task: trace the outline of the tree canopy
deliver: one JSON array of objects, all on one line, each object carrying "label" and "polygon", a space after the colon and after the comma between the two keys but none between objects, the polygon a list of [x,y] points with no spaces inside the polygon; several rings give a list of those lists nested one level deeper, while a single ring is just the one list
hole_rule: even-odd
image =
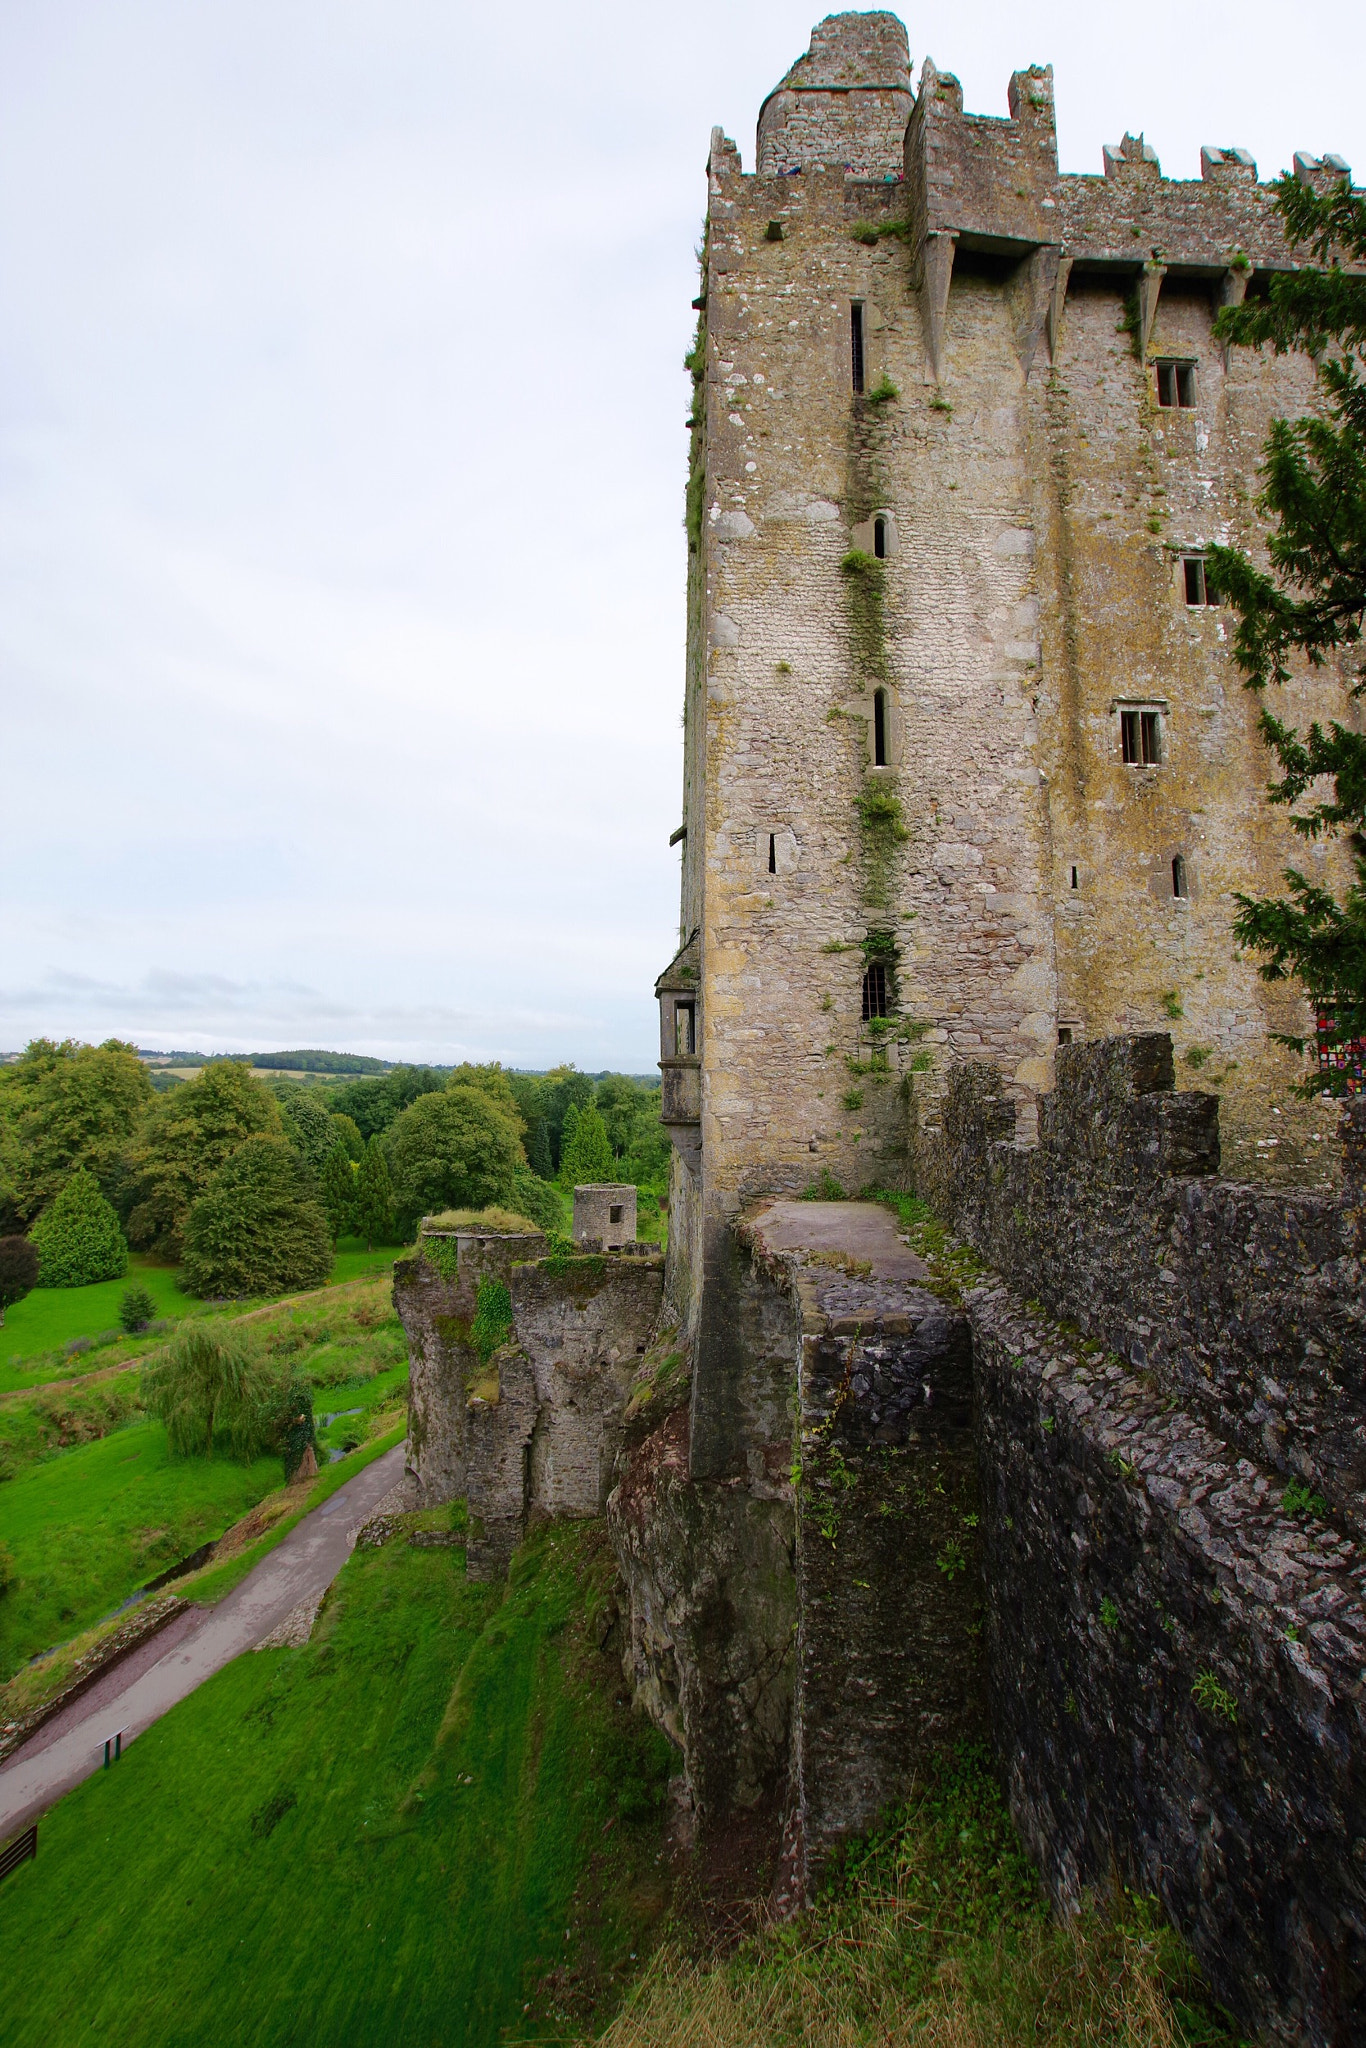
[{"label": "tree canopy", "polygon": [[0,1237],[0,1326],[3,1326],[5,1311],[26,1296],[38,1282],[38,1255],[33,1245],[23,1236]]},{"label": "tree canopy", "polygon": [[321,1088],[295,1082],[276,1082],[270,1085],[281,1110],[285,1135],[315,1175],[321,1176],[338,1136],[326,1099]]},{"label": "tree canopy", "polygon": [[30,1042],[20,1060],[0,1069],[0,1198],[8,1212],[1,1220],[26,1225],[47,1208],[76,1169],[90,1171],[106,1189],[154,1094],[146,1068],[132,1045],[111,1038],[98,1046],[39,1038]]},{"label": "tree canopy", "polygon": [[604,1121],[596,1105],[590,1102],[577,1116],[561,1161],[560,1179],[567,1188],[594,1183],[610,1182],[616,1179],[616,1163]]},{"label": "tree canopy", "polygon": [[371,1136],[365,1147],[356,1172],[354,1198],[354,1220],[357,1233],[366,1239],[367,1248],[373,1250],[375,1244],[389,1241],[394,1227],[393,1187],[381,1140]]},{"label": "tree canopy", "polygon": [[421,1096],[399,1115],[389,1135],[386,1152],[393,1185],[396,1219],[407,1237],[423,1215],[453,1208],[481,1209],[492,1204],[511,1206],[515,1170],[525,1163],[521,1142],[521,1119],[514,1107],[511,1113],[485,1088],[458,1083],[440,1092]]},{"label": "tree canopy", "polygon": [[177,1257],[182,1249],[185,1222],[192,1203],[204,1191],[215,1173],[248,1137],[264,1135],[283,1137],[284,1121],[275,1097],[243,1061],[223,1060],[207,1065],[186,1087],[156,1099],[128,1156],[130,1211],[126,1226],[133,1246]]},{"label": "tree canopy", "polygon": [[[1270,569],[1265,571],[1234,547],[1210,550],[1210,570],[1219,594],[1238,614],[1233,651],[1251,689],[1260,693],[1290,680],[1297,662],[1314,669],[1344,658],[1354,698],[1366,694],[1366,674],[1358,657],[1366,598],[1366,278],[1341,269],[1342,260],[1366,262],[1366,202],[1346,181],[1320,192],[1286,173],[1278,183],[1276,201],[1292,243],[1308,247],[1321,267],[1276,275],[1266,296],[1221,311],[1215,333],[1239,345],[1306,352],[1314,362],[1321,404],[1312,416],[1274,422],[1266,446],[1259,510],[1276,521],[1267,541]],[[1345,840],[1353,877],[1340,897],[1296,868],[1285,870],[1286,895],[1268,900],[1241,896],[1233,930],[1240,943],[1261,956],[1260,972],[1267,981],[1297,980],[1327,1022],[1324,1044],[1339,1059],[1366,1036],[1366,735],[1334,720],[1300,731],[1263,702],[1259,728],[1282,773],[1268,788],[1272,804],[1294,807],[1290,823],[1307,843],[1328,835]],[[1342,1091],[1352,1078],[1333,1066],[1310,1075],[1303,1092]]]},{"label": "tree canopy", "polygon": [[272,1295],[321,1284],[330,1274],[333,1254],[331,1233],[311,1174],[283,1136],[263,1134],[246,1138],[216,1172],[190,1209],[184,1228],[184,1283],[191,1292],[211,1298]]}]

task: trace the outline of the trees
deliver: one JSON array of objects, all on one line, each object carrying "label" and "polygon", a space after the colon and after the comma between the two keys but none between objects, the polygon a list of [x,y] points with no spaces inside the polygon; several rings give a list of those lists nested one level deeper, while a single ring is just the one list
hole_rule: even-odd
[{"label": "trees", "polygon": [[121,1277],[127,1269],[127,1246],[112,1206],[106,1201],[93,1174],[81,1167],[71,1176],[33,1228],[29,1238],[38,1256],[40,1284],[46,1287],[71,1287]]},{"label": "trees", "polygon": [[431,1068],[399,1065],[383,1076],[344,1084],[329,1092],[329,1102],[334,1112],[346,1114],[354,1121],[363,1140],[386,1133],[402,1111],[421,1095],[442,1090],[448,1078],[444,1072]]},{"label": "trees", "polygon": [[321,1088],[295,1082],[276,1082],[271,1088],[281,1111],[286,1136],[315,1175],[321,1176],[338,1137]]},{"label": "trees", "polygon": [[595,1104],[590,1103],[579,1114],[562,1156],[560,1178],[566,1188],[598,1182],[611,1182],[616,1176],[616,1164],[605,1124]]},{"label": "trees", "polygon": [[380,1139],[373,1135],[367,1143],[356,1173],[354,1207],[354,1219],[357,1232],[366,1239],[367,1249],[373,1250],[375,1243],[389,1241],[393,1228],[393,1191],[388,1166]]},{"label": "trees", "polygon": [[358,1164],[364,1152],[365,1141],[357,1125],[349,1115],[332,1111],[330,1117],[336,1139],[340,1140],[350,1160]]},{"label": "trees", "polygon": [[39,1267],[37,1250],[26,1238],[19,1236],[0,1237],[0,1327],[3,1327],[5,1311],[26,1296],[37,1283]]},{"label": "trees", "polygon": [[152,1295],[145,1285],[135,1284],[125,1290],[120,1300],[119,1315],[120,1326],[131,1335],[145,1329],[156,1316],[156,1304]]},{"label": "trees", "polygon": [[132,1204],[126,1227],[134,1247],[179,1256],[188,1210],[229,1156],[250,1136],[283,1134],[282,1114],[270,1090],[255,1078],[244,1061],[222,1060],[206,1066],[192,1083],[154,1102],[128,1155],[129,1192]]},{"label": "trees", "polygon": [[312,1177],[290,1145],[280,1136],[262,1134],[247,1138],[218,1170],[190,1209],[184,1228],[184,1276],[187,1289],[202,1296],[229,1297],[276,1294],[323,1283],[332,1268],[332,1243],[326,1216],[316,1198]]},{"label": "trees", "polygon": [[492,1204],[511,1206],[514,1172],[525,1161],[520,1140],[520,1116],[508,1113],[494,1095],[480,1087],[457,1083],[440,1094],[425,1094],[403,1111],[391,1130],[386,1150],[394,1191],[396,1219],[407,1235],[424,1214],[451,1208],[481,1209]]},{"label": "trees", "polygon": [[564,1220],[560,1194],[551,1182],[540,1177],[528,1166],[520,1166],[514,1170],[512,1208],[545,1231],[561,1231]]},{"label": "trees", "polygon": [[166,1426],[170,1448],[175,1455],[213,1455],[215,1444],[246,1458],[257,1454],[270,1434],[271,1422],[268,1407],[271,1384],[265,1368],[254,1358],[236,1333],[206,1328],[202,1323],[188,1323],[142,1377],[143,1401]]},{"label": "trees", "polygon": [[321,1188],[322,1202],[334,1244],[342,1236],[348,1234],[353,1224],[356,1201],[356,1174],[345,1146],[338,1138],[327,1159],[323,1170]]},{"label": "trees", "polygon": [[[1307,246],[1323,267],[1274,276],[1267,297],[1223,310],[1215,327],[1218,337],[1243,345],[1305,351],[1314,361],[1322,406],[1314,416],[1274,422],[1266,446],[1260,509],[1277,521],[1268,537],[1271,571],[1260,570],[1237,548],[1214,547],[1208,561],[1219,594],[1239,615],[1233,651],[1252,691],[1288,682],[1296,656],[1315,668],[1360,645],[1366,594],[1366,278],[1337,268],[1341,260],[1366,261],[1366,198],[1352,193],[1348,180],[1320,193],[1286,173],[1278,183],[1276,202],[1293,243]],[[1263,979],[1298,981],[1329,1023],[1325,1039],[1331,1055],[1366,1037],[1366,735],[1334,721],[1301,732],[1262,704],[1259,727],[1282,773],[1268,788],[1273,804],[1307,806],[1291,813],[1291,824],[1306,841],[1340,835],[1347,843],[1353,876],[1340,899],[1295,868],[1285,870],[1286,896],[1261,900],[1240,895],[1234,933],[1240,943],[1261,956]],[[1331,1067],[1311,1074],[1302,1093],[1341,1092],[1351,1083]],[[1352,695],[1366,695],[1366,670],[1358,663]]]},{"label": "trees", "polygon": [[74,1171],[83,1167],[108,1188],[117,1163],[154,1095],[147,1071],[133,1046],[111,1038],[98,1046],[40,1039],[31,1041],[20,1060],[0,1070],[0,1121],[5,1134],[0,1143],[0,1180],[8,1181],[7,1204],[10,1221],[28,1223],[49,1206]]}]

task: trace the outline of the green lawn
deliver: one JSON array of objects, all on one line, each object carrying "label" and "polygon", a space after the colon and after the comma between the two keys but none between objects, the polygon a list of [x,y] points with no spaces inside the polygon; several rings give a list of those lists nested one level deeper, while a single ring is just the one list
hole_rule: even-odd
[{"label": "green lawn", "polygon": [[126,1289],[135,1283],[145,1286],[155,1299],[158,1317],[174,1318],[203,1309],[203,1304],[180,1290],[176,1268],[150,1262],[144,1255],[131,1254],[126,1278],[75,1288],[38,1288],[6,1311],[0,1334],[0,1357],[11,1370],[32,1354],[59,1348],[77,1338],[93,1338],[119,1325],[119,1303]]},{"label": "green lawn", "polygon": [[490,2048],[501,2040],[572,2036],[631,1968],[665,1902],[659,1814],[669,1746],[618,1704],[619,1650],[598,1651],[592,1622],[614,1579],[600,1523],[542,1529],[518,1554],[508,1588],[468,1585],[460,1550],[414,1550],[401,1541],[351,1559],[305,1649],[243,1655],[132,1745],[115,1770],[92,1777],[41,1822],[39,1857],[0,1886],[0,1950],[6,1955],[5,2038],[12,2048],[61,2048],[93,2040],[147,2048],[294,2048]]},{"label": "green lawn", "polygon": [[225,1458],[172,1460],[163,1424],[142,1420],[35,1465],[0,1487],[0,1540],[13,1555],[17,1580],[0,1601],[0,1682],[30,1658],[89,1626],[150,1578],[222,1532],[282,1481],[279,1457],[272,1456],[244,1465]]}]

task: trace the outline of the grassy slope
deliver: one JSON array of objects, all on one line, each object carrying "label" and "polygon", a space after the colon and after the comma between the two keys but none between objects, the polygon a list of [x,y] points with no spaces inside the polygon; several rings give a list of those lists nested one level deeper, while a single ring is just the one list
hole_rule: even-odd
[{"label": "grassy slope", "polygon": [[[160,1319],[215,1313],[215,1307],[185,1293],[178,1284],[178,1270],[131,1253],[128,1274],[122,1279],[79,1288],[37,1289],[6,1311],[0,1334],[0,1390],[97,1366],[120,1354],[110,1351],[105,1358],[89,1351],[71,1359],[43,1356],[79,1339],[95,1339],[117,1328],[120,1301],[127,1288],[135,1283],[145,1286],[154,1298]],[[343,1239],[337,1248],[328,1287],[387,1273],[401,1253],[400,1247],[378,1247],[369,1252],[359,1239]],[[147,1338],[133,1339],[124,1349],[146,1349]]]},{"label": "grassy slope", "polygon": [[918,1797],[877,1837],[853,1849],[841,1878],[803,1920],[767,1927],[721,1961],[697,1958],[676,1946],[659,1951],[603,2040],[603,2048],[861,2048],[913,2041],[920,2048],[1234,2048],[1238,2039],[1207,2006],[1187,1954],[1150,1902],[1128,1896],[1061,1926],[1051,1918],[984,1758],[968,1751],[927,1774]]},{"label": "grassy slope", "polygon": [[[280,1460],[272,1456],[244,1466],[226,1458],[170,1460],[162,1424],[144,1418],[137,1406],[139,1374],[130,1370],[86,1386],[38,1390],[0,1404],[0,1475],[13,1474],[0,1487],[0,1540],[13,1554],[18,1580],[0,1600],[0,1684],[29,1658],[84,1630],[160,1571],[220,1534],[281,1484]],[[246,1332],[267,1357],[296,1369],[314,1383],[316,1411],[336,1418],[320,1431],[320,1456],[367,1441],[377,1429],[394,1442],[393,1412],[407,1382],[406,1349],[389,1301],[387,1275],[250,1319]],[[240,1577],[247,1564],[236,1563],[219,1591]]]},{"label": "grassy slope", "polygon": [[[595,1648],[592,1622],[612,1575],[601,1524],[544,1529],[519,1553],[508,1589],[468,1585],[459,1550],[416,1551],[401,1542],[352,1558],[307,1648],[241,1657],[133,1745],[116,1771],[89,1779],[42,1823],[40,1856],[0,1887],[0,1946],[7,1955],[6,2040],[15,2048],[55,2048],[90,2039],[154,2048],[374,2044],[481,2048],[502,2038],[559,2036],[587,2020],[593,1989],[619,1980],[664,1902],[657,1804],[668,1747],[615,1703],[620,1666]],[[622,1791],[650,1817],[623,1819]]]},{"label": "grassy slope", "polygon": [[0,1678],[8,1679],[22,1662],[93,1622],[149,1578],[220,1533],[281,1482],[280,1460],[272,1455],[246,1466],[227,1459],[172,1460],[162,1424],[142,1421],[38,1465],[0,1488],[0,1539],[13,1555],[18,1579],[0,1602]]}]

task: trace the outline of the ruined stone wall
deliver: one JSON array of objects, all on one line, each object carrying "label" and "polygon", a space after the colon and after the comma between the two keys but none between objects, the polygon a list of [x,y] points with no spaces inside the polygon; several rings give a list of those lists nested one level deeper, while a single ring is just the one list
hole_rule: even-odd
[{"label": "ruined stone wall", "polygon": [[[466,1233],[457,1238],[419,1239],[418,1255],[395,1266],[394,1298],[410,1344],[409,1462],[427,1505],[463,1497],[472,1522],[466,1560],[471,1576],[499,1576],[533,1516],[582,1517],[602,1514],[610,1490],[630,1384],[658,1321],[663,1291],[663,1262],[652,1256],[539,1257],[544,1239]],[[483,1356],[477,1319],[480,1283],[490,1279],[507,1287],[511,1320]]]},{"label": "ruined stone wall", "polygon": [[1366,1537],[1366,1197],[1361,1178],[1366,1106],[1354,1102],[1343,1111],[1347,1153],[1341,1196],[1245,1185],[1219,1176],[1219,1104],[1211,1095],[1174,1091],[1171,1038],[1151,1036],[1060,1049],[1057,1090],[1043,1104],[1034,1148],[1014,1143],[1014,1112],[989,1069],[964,1067],[953,1075],[939,1135],[916,1136],[917,1184],[942,1218],[1015,1288],[1142,1370],[1248,1457],[1321,1495],[1358,1537]]}]

